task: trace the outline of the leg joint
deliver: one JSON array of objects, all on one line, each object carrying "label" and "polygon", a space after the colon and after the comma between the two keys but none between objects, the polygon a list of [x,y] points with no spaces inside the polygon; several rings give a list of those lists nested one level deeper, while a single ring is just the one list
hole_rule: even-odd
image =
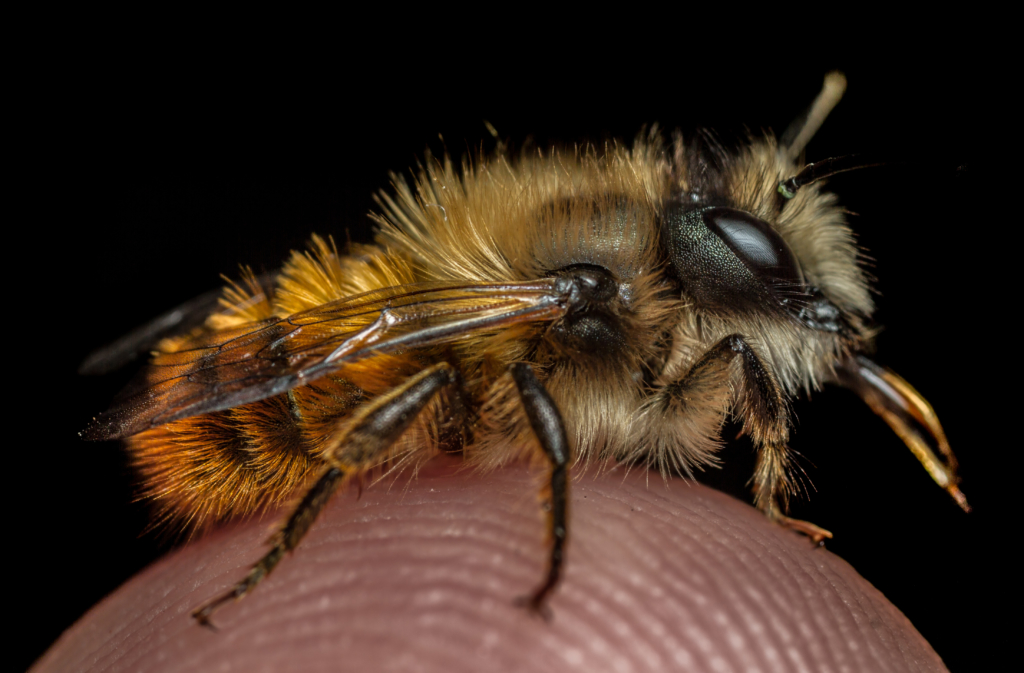
[{"label": "leg joint", "polygon": [[752,352],[749,346],[744,338],[738,334],[733,333],[727,336],[722,340],[722,344],[734,352],[749,356]]}]

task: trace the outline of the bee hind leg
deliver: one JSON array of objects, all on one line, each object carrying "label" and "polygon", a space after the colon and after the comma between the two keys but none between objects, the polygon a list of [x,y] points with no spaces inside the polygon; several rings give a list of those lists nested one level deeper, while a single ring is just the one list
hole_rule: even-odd
[{"label": "bee hind leg", "polygon": [[237,583],[228,591],[207,602],[192,612],[192,617],[201,625],[214,628],[211,617],[214,612],[224,605],[232,601],[241,599],[249,593],[272,571],[287,552],[295,548],[337,488],[346,473],[332,466],[316,481],[313,487],[308,490],[299,504],[291,514],[286,524],[272,539],[273,548],[256,563],[243,580]]},{"label": "bee hind leg", "polygon": [[567,437],[563,420],[557,407],[542,383],[538,380],[529,364],[518,363],[511,366],[511,373],[519,394],[520,400],[532,429],[538,440],[550,468],[549,481],[545,486],[548,496],[545,511],[550,545],[547,572],[543,582],[528,596],[521,598],[518,602],[532,612],[546,619],[550,619],[550,612],[546,605],[546,601],[560,580],[564,558],[564,551],[568,535],[567,516],[568,494],[567,474],[569,454]]},{"label": "bee hind leg", "polygon": [[309,530],[314,521],[347,475],[358,475],[376,463],[442,389],[456,382],[456,370],[450,365],[443,362],[421,371],[387,394],[379,396],[356,410],[326,447],[323,455],[328,467],[293,510],[283,528],[272,538],[272,548],[250,571],[247,576],[228,591],[197,608],[192,614],[199,624],[212,628],[211,615],[225,604],[242,598],[252,591],[276,566],[286,553],[294,549]]}]

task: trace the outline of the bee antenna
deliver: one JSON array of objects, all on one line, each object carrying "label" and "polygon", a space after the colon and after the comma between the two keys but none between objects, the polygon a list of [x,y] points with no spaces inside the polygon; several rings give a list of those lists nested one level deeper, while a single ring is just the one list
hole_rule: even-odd
[{"label": "bee antenna", "polygon": [[825,75],[822,88],[808,110],[794,121],[786,130],[780,140],[780,149],[788,159],[795,160],[800,157],[806,146],[821,126],[825,119],[841,99],[845,91],[847,83],[845,76],[841,72],[833,71]]},{"label": "bee antenna", "polygon": [[869,156],[853,154],[839,157],[833,157],[818,162],[807,164],[796,176],[780,182],[777,189],[778,193],[785,199],[793,199],[800,188],[807,185],[840,173],[866,168],[882,166],[891,163]]}]

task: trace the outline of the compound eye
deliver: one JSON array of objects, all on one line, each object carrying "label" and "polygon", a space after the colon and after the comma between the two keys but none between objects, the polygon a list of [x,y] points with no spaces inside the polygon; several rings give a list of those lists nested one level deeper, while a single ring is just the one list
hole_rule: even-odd
[{"label": "compound eye", "polygon": [[702,211],[701,215],[706,226],[722,240],[738,258],[755,274],[771,286],[799,287],[804,284],[798,261],[783,239],[765,222],[744,211],[723,207],[713,207]]}]

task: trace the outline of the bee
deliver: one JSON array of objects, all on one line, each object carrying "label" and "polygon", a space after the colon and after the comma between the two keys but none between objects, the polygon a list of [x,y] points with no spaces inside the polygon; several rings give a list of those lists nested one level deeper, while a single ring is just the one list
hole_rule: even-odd
[{"label": "bee", "polygon": [[375,243],[338,250],[333,240],[314,236],[309,251],[293,253],[279,272],[258,276],[248,271],[225,289],[193,300],[89,357],[82,370],[96,372],[118,367],[141,351],[155,349],[146,370],[82,433],[89,440],[124,439],[158,523],[194,528],[293,502],[292,509],[263,558],[234,587],[197,608],[192,616],[206,626],[217,609],[250,593],[302,539],[335,491],[382,467],[395,470],[418,465],[442,452],[461,454],[469,465],[491,470],[524,459],[546,467],[542,496],[548,536],[547,572],[522,603],[541,615],[561,576],[569,533],[569,472],[590,465],[646,466],[672,477],[715,464],[724,423],[734,417],[758,449],[752,500],[769,518],[821,542],[832,533],[785,514],[800,481],[788,444],[791,398],[833,382],[852,389],[894,429],[937,483],[968,511],[956,472],[956,460],[933,409],[904,379],[868,359],[876,332],[868,281],[843,210],[821,180],[871,163],[853,156],[803,165],[803,150],[846,88],[843,76],[832,72],[811,107],[781,136],[750,137],[739,149],[726,149],[711,134],[666,140],[655,127],[631,145],[554,149],[513,157],[504,149],[457,166],[450,157],[427,157],[411,181],[395,176],[392,191],[379,194]]}]

